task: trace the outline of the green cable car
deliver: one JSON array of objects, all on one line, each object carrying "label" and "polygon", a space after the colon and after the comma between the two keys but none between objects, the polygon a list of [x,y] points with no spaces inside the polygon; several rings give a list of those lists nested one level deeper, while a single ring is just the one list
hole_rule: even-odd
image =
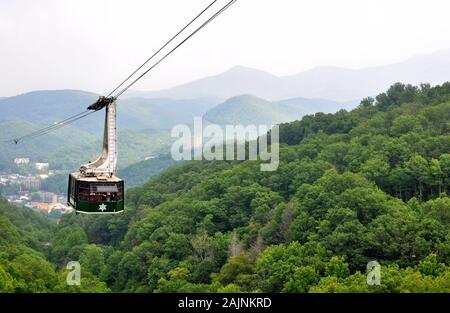
[{"label": "green cable car", "polygon": [[116,105],[115,98],[100,97],[98,101],[87,108],[96,111],[106,108],[103,145],[103,149],[99,158],[95,161],[81,166],[79,171],[69,175],[68,192],[68,205],[75,209],[77,214],[89,214],[93,215],[116,214],[120,213],[124,211],[124,181],[114,175],[117,161],[116,111]]},{"label": "green cable car", "polygon": [[77,213],[90,214],[114,214],[123,212],[124,208],[124,181],[114,175],[106,181],[99,180],[95,177],[83,177],[78,173],[73,173],[69,175],[68,194],[68,204],[75,209]]}]

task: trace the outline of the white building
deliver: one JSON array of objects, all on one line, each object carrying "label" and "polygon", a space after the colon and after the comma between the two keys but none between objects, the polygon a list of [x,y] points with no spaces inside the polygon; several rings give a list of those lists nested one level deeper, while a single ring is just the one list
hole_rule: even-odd
[{"label": "white building", "polygon": [[44,171],[48,169],[49,165],[49,163],[35,163],[35,168],[40,171]]},{"label": "white building", "polygon": [[24,165],[29,164],[30,160],[29,158],[15,158],[14,161],[15,164],[18,165]]}]

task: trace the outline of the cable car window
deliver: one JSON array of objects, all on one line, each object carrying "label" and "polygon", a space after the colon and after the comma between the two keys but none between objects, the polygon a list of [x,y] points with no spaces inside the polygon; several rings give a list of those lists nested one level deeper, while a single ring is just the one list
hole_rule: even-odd
[{"label": "cable car window", "polygon": [[90,199],[90,191],[89,184],[80,182],[78,188],[79,197],[78,197],[80,201],[89,201]]},{"label": "cable car window", "polygon": [[115,201],[122,201],[123,199],[123,182],[119,183],[118,185],[117,200]]},{"label": "cable car window", "polygon": [[103,192],[101,193],[108,192],[112,192],[116,193],[118,192],[118,188],[117,185],[113,184],[115,185],[91,185],[91,191],[98,192]]},{"label": "cable car window", "polygon": [[113,183],[105,183],[101,184],[97,183],[79,182],[78,187],[78,199],[81,201],[96,203],[114,202],[123,201],[124,188],[123,187],[123,182]]}]

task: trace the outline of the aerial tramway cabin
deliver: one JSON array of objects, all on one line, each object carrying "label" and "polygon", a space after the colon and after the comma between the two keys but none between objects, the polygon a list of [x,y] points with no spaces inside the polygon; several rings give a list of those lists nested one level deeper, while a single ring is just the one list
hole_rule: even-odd
[{"label": "aerial tramway cabin", "polygon": [[104,131],[103,148],[100,157],[95,161],[81,166],[79,171],[69,175],[68,190],[68,205],[74,208],[77,214],[89,214],[93,215],[116,214],[124,211],[124,181],[115,175],[117,159],[116,113],[116,102],[114,97],[100,97],[97,102],[88,107],[88,110],[98,111],[106,107]]},{"label": "aerial tramway cabin", "polygon": [[106,180],[99,179],[96,177],[84,177],[78,172],[69,175],[68,192],[68,204],[75,209],[77,213],[92,214],[110,214],[121,213],[124,209],[124,181],[116,176],[112,176]]}]

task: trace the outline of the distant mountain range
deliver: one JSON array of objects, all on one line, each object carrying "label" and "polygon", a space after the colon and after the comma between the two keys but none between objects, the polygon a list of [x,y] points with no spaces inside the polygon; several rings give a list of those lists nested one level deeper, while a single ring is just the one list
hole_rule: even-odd
[{"label": "distant mountain range", "polygon": [[250,95],[241,95],[243,96],[234,97],[215,107],[210,110],[204,115],[204,119],[209,122],[223,125],[228,124],[240,124],[244,125],[255,124],[260,124],[269,125],[282,123],[300,119],[305,115],[320,112],[329,113],[333,113],[341,109],[353,109],[359,102],[349,102],[345,103],[322,99],[314,99],[298,98],[275,102],[270,101]]},{"label": "distant mountain range", "polygon": [[[6,119],[11,118],[24,120],[39,125],[45,125],[56,122],[83,111],[89,105],[96,101],[99,95],[88,92],[76,90],[55,90],[51,91],[35,91],[0,100],[0,119]],[[137,130],[144,129],[169,129],[175,124],[191,122],[194,116],[200,116],[218,103],[212,100],[204,99],[181,100],[163,99],[130,98],[118,101],[118,124],[120,128]],[[94,114],[79,121],[74,125],[78,128],[91,132],[99,132],[102,128],[102,121],[98,114]]]},{"label": "distant mountain range", "polygon": [[202,115],[219,103],[217,100],[202,98],[186,100],[177,100],[165,98],[164,99],[158,98],[151,99],[145,98],[130,98],[118,101],[118,125],[123,128],[138,129],[146,128],[159,129],[171,129],[174,125],[181,124],[187,124],[191,123],[194,117]]},{"label": "distant mountain range", "polygon": [[[168,129],[177,124],[191,122],[194,116],[204,116],[209,120],[222,123],[245,122],[257,123],[264,121],[273,123],[290,121],[300,118],[304,115],[320,111],[332,113],[342,108],[353,108],[361,98],[381,92],[397,81],[415,84],[424,82],[435,84],[450,80],[450,49],[416,57],[403,62],[384,66],[353,70],[331,67],[319,67],[291,76],[280,77],[258,70],[239,66],[219,75],[208,77],[166,90],[151,92],[140,92],[132,91],[124,98],[119,100],[118,113],[118,124],[121,129]],[[0,98],[0,119],[17,118],[38,125],[47,125],[82,111],[100,95],[78,90],[35,91],[7,98]],[[97,113],[74,124],[76,127],[89,132],[100,132],[102,125]]]},{"label": "distant mountain range", "polygon": [[[148,156],[166,152],[171,140],[169,130],[176,124],[191,124],[194,117],[203,116],[207,122],[221,124],[275,124],[301,119],[304,115],[319,112],[332,113],[342,109],[353,109],[361,98],[382,92],[395,82],[418,84],[424,82],[435,84],[450,80],[450,50],[412,58],[398,64],[354,70],[331,67],[320,67],[291,76],[278,77],[262,71],[243,67],[235,67],[224,73],[165,90],[154,92],[132,92],[118,102],[118,121],[122,168],[143,160]],[[61,120],[84,110],[98,98],[98,94],[77,90],[51,90],[30,92],[12,97],[0,98],[0,140],[13,138]],[[30,156],[35,160],[49,160],[63,168],[75,167],[87,158],[95,157],[99,150],[103,124],[102,113],[97,113],[45,137],[36,138],[31,145],[16,146],[9,143],[0,147],[0,168],[11,163],[14,157]],[[154,161],[141,163],[129,171],[134,173],[144,164],[155,164],[156,168],[163,168],[167,162]]]},{"label": "distant mountain range", "polygon": [[[56,90],[52,91],[34,91],[0,100],[0,105],[1,119],[20,119],[38,125],[45,125],[59,121],[78,113],[86,109],[87,105],[94,102],[99,97],[96,94],[77,90]],[[91,116],[77,122],[75,127],[88,131],[100,129],[96,122],[96,117]]]},{"label": "distant mountain range", "polygon": [[[250,95],[242,95],[230,99],[217,105],[212,99],[203,98],[188,100],[180,100],[153,98],[130,98],[121,100],[118,104],[118,116],[120,156],[119,168],[123,168],[143,160],[147,157],[167,153],[173,138],[169,137],[171,127],[181,123],[190,125],[195,117],[203,116],[206,121],[219,124],[262,124],[269,125],[296,120],[307,114],[321,112],[334,112],[340,109],[354,107],[357,103],[343,103],[330,100],[299,98],[273,102]],[[0,154],[0,170],[10,168],[15,157],[29,157],[34,161],[52,162],[52,168],[64,170],[69,168],[74,169],[97,156],[101,146],[100,139],[102,134],[103,122],[102,113],[97,113],[68,126],[23,144],[1,143]],[[0,141],[19,137],[83,111],[98,98],[98,94],[75,90],[57,90],[55,91],[36,91],[0,100]],[[129,168],[126,172],[135,173],[146,164],[151,165],[152,171],[169,166],[170,162],[158,160],[146,162]]]},{"label": "distant mountain range", "polygon": [[430,54],[414,57],[406,61],[389,65],[365,68],[356,70],[327,66],[318,67],[290,76],[279,77],[260,70],[239,66],[218,75],[208,77],[168,89],[159,91],[139,92],[130,92],[131,96],[137,95],[148,98],[162,98],[183,99],[206,98],[217,98],[224,100],[243,94],[251,94],[269,100],[280,100],[300,97],[329,99],[337,101],[349,101],[356,100],[385,91],[389,86],[396,82],[409,83],[416,85],[421,83],[440,84],[450,79],[450,50],[443,50]]},{"label": "distant mountain range", "polygon": [[[177,100],[165,98],[129,98],[118,101],[118,127],[122,130],[128,129],[132,130],[153,129],[158,130],[169,129],[178,124],[191,124],[194,117],[204,116],[210,122],[221,124],[274,124],[296,120],[307,114],[312,114],[320,111],[330,113],[343,108],[350,109],[356,106],[357,102],[339,102],[323,99],[317,99],[297,98],[273,102],[251,95],[241,95],[229,99],[219,104],[211,98],[202,98],[187,100]],[[14,119],[26,122],[36,128],[51,124],[83,111],[86,107],[97,99],[99,95],[83,91],[73,90],[58,90],[54,91],[36,91],[0,100],[0,120]],[[103,127],[101,112],[89,116],[73,124],[73,127],[85,132],[100,135]],[[26,133],[19,129],[15,132],[15,136]],[[0,137],[4,138],[5,132]]]}]

